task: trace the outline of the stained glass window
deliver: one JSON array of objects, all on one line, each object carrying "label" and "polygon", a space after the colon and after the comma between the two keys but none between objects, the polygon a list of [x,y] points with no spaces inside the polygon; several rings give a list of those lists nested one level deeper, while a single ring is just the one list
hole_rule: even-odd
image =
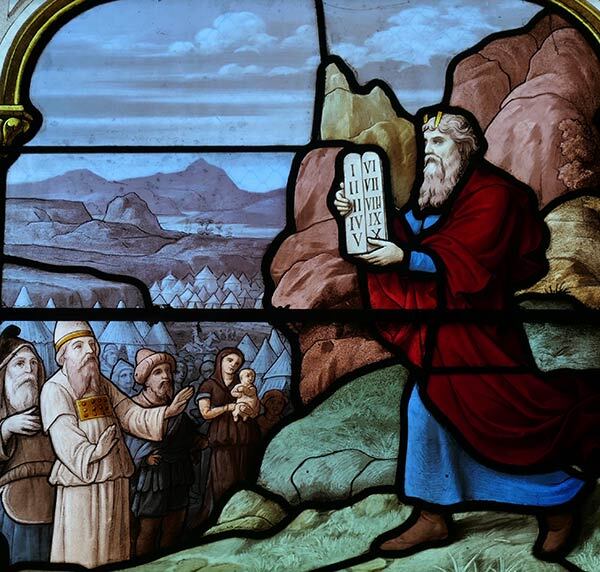
[{"label": "stained glass window", "polygon": [[597,1],[412,2],[349,0],[218,0],[13,0],[0,7],[0,128],[3,189],[0,352],[0,541],[3,569],[156,568],[243,570],[596,570],[599,448],[597,223],[600,139],[598,134],[600,5]]}]

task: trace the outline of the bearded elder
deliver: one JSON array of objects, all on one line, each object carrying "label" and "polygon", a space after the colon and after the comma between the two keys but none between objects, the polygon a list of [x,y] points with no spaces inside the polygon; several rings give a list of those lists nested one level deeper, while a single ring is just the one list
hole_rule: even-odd
[{"label": "bearded elder", "polygon": [[[377,540],[374,548],[386,554],[402,555],[453,542],[452,512],[496,505],[538,515],[540,531],[533,551],[538,557],[553,560],[568,552],[576,538],[578,516],[577,501],[587,493],[600,472],[600,393],[598,384],[579,373],[542,374],[537,367],[516,310],[514,292],[535,282],[548,271],[546,252],[548,233],[531,190],[482,158],[487,144],[473,116],[454,107],[424,115],[422,127],[422,177],[410,202],[395,216],[392,241],[369,240],[377,249],[356,258],[364,265],[369,302],[373,309],[433,310],[434,320],[398,320],[378,327],[385,342],[408,359],[413,375],[404,398],[402,441],[398,484],[402,498],[416,507],[408,522]],[[347,216],[353,208],[340,187],[333,202],[340,215]]]}]

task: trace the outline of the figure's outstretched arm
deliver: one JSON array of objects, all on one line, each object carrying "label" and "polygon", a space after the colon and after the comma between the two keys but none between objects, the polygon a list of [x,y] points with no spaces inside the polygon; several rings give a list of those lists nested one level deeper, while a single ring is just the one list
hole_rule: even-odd
[{"label": "figure's outstretched arm", "polygon": [[199,409],[202,416],[205,420],[210,420],[218,417],[225,413],[233,411],[235,407],[235,403],[228,404],[223,406],[219,406],[211,407],[210,398],[206,397],[207,398],[199,398],[198,403]]}]

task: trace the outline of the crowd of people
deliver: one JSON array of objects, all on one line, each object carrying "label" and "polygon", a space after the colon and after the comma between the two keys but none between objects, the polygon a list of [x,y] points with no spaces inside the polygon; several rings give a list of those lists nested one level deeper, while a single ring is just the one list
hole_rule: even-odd
[{"label": "crowd of people", "polygon": [[87,322],[57,322],[54,331],[54,351],[59,370],[46,380],[44,366],[34,344],[20,337],[20,329],[9,325],[0,336],[0,530],[8,543],[10,562],[43,561],[80,564],[87,567],[127,560],[133,555],[142,556],[177,545],[187,531],[204,526],[234,485],[254,480],[266,433],[281,419],[289,402],[285,392],[273,388],[259,397],[255,383],[255,371],[245,366],[246,358],[238,347],[223,347],[212,360],[204,359],[200,365],[189,356],[177,358],[169,352],[140,347],[133,364],[113,355],[110,375],[102,374],[100,345]]}]

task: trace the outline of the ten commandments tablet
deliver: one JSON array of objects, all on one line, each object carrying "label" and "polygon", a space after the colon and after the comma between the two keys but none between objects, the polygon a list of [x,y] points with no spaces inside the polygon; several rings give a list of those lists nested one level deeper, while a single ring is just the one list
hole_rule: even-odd
[{"label": "ten commandments tablet", "polygon": [[382,164],[380,157],[377,153],[370,151],[363,154],[351,153],[345,156],[343,163],[345,197],[352,202],[353,210],[345,219],[346,245],[348,254],[364,254],[379,247],[368,244],[367,238],[388,239],[384,200]]}]

